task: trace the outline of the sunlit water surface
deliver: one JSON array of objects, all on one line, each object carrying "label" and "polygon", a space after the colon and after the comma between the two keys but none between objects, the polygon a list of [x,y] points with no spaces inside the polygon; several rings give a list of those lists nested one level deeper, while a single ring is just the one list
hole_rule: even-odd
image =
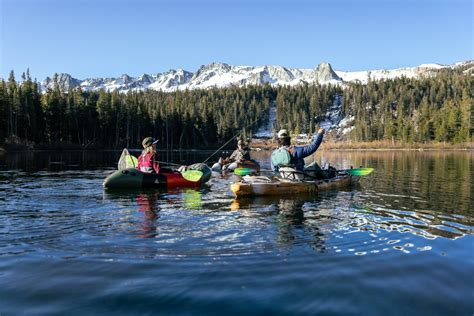
[{"label": "sunlit water surface", "polygon": [[[104,313],[229,315],[234,314],[281,315],[295,314],[432,315],[472,315],[474,311],[474,235],[473,152],[321,152],[314,159],[323,164],[328,161],[340,168],[364,166],[374,167],[376,171],[355,187],[309,195],[234,200],[228,186],[238,178],[214,176],[201,190],[183,189],[166,192],[154,190],[109,192],[102,189],[102,181],[112,170],[121,152],[83,153],[79,152],[11,154],[0,158],[0,314],[46,313],[63,314],[100,314]],[[169,161],[185,163],[203,161],[211,152],[159,153]],[[252,152],[264,169],[268,168],[269,152]]]}]

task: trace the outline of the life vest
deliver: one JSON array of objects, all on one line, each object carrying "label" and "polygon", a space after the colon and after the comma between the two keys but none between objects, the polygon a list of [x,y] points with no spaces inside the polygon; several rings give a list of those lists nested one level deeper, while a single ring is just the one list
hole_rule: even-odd
[{"label": "life vest", "polygon": [[153,167],[153,163],[151,160],[152,155],[153,157],[153,153],[147,153],[143,152],[141,156],[139,158],[139,169],[141,172],[148,173],[153,173],[154,171]]},{"label": "life vest", "polygon": [[284,146],[273,151],[271,157],[272,162],[273,166],[277,167],[290,166],[292,165],[292,147],[288,147]]}]

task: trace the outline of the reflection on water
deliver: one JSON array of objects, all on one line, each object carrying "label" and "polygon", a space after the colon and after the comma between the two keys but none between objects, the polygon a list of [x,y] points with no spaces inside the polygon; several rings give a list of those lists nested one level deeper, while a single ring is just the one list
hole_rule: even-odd
[{"label": "reflection on water", "polygon": [[[13,156],[12,160],[0,160],[0,199],[2,206],[0,213],[0,296],[3,300],[0,313],[63,313],[86,310],[93,314],[129,311],[139,313],[167,309],[172,312],[211,314],[215,310],[247,314],[318,314],[379,314],[394,310],[392,314],[470,314],[474,308],[472,303],[474,256],[473,153],[427,153],[409,152],[387,153],[322,152],[314,157],[318,162],[328,161],[341,168],[360,165],[374,167],[375,173],[362,178],[359,185],[341,190],[291,196],[234,199],[229,189],[230,177],[213,177],[206,186],[196,189],[103,191],[102,180],[111,172],[115,157],[107,158],[101,154],[81,158],[70,154],[62,157],[69,164],[83,160],[83,167],[67,169],[35,168],[47,159],[38,154]],[[269,152],[258,152],[254,158],[259,159],[263,168],[268,168]],[[178,163],[188,163],[201,160],[207,153],[192,158]],[[75,295],[63,294],[67,288]]]},{"label": "reflection on water", "polygon": [[193,210],[201,209],[202,207],[202,192],[198,191],[199,190],[191,189],[188,188],[183,190],[183,197],[184,207],[187,209]]},{"label": "reflection on water", "polygon": [[146,194],[141,192],[137,197],[138,210],[143,214],[143,221],[139,224],[140,228],[140,232],[139,237],[148,238],[152,238],[156,236],[156,222],[159,217],[158,213],[160,209],[158,204],[159,194],[155,193],[150,193]]},{"label": "reflection on water", "polygon": [[240,199],[231,201],[231,210],[240,212],[242,217],[257,218],[267,217],[266,221],[274,222],[276,231],[276,239],[277,245],[292,245],[303,242],[311,246],[315,251],[325,252],[324,235],[321,231],[320,227],[325,226],[325,223],[310,223],[304,206],[308,203],[308,198],[314,199],[314,196],[304,194],[291,197],[280,198],[276,197],[261,197]]},{"label": "reflection on water", "polygon": [[[341,151],[317,151],[315,155],[306,159],[307,163],[313,160],[324,166],[327,162],[339,169],[362,166],[375,168],[374,173],[364,181],[364,193],[375,199],[380,199],[381,204],[398,209],[425,209],[473,216],[474,208],[474,192],[473,188],[474,178],[474,151],[399,151],[391,152],[383,151],[361,152],[351,151],[347,152]],[[262,168],[269,168],[269,152],[263,151],[255,153],[262,162]]]},{"label": "reflection on water", "polygon": [[[278,241],[284,243],[304,243],[311,244],[315,250],[326,251],[325,239],[332,238],[332,248],[335,252],[348,251],[357,255],[374,254],[390,250],[399,250],[405,253],[410,253],[409,247],[419,251],[432,250],[431,246],[416,238],[420,244],[417,248],[413,243],[409,242],[403,245],[399,238],[410,239],[409,235],[430,240],[440,237],[450,239],[454,239],[469,235],[474,235],[474,218],[461,215],[454,215],[424,210],[416,210],[410,211],[391,209],[373,205],[370,200],[353,192],[321,193],[317,199],[313,196],[277,197],[263,197],[232,200],[230,209],[240,211],[244,216],[260,218],[265,215],[273,217],[277,224]],[[346,237],[356,233],[363,233],[365,240],[352,243],[350,239],[346,241]],[[357,251],[358,247],[375,243],[371,246],[369,251]],[[385,237],[396,234],[398,238],[392,239]]]},{"label": "reflection on water", "polygon": [[[474,195],[473,187],[474,179],[474,152],[387,152],[351,153],[342,160],[349,160],[358,165],[369,165],[376,168],[377,175],[366,185],[366,192],[374,198],[380,197],[379,193],[386,195],[380,198],[385,203],[389,202],[395,209],[426,209],[466,215],[473,215]],[[326,159],[338,161],[332,152]],[[347,161],[340,164],[347,166]]]},{"label": "reflection on water", "polygon": [[171,206],[181,208],[184,210],[198,210],[202,208],[202,193],[209,191],[206,186],[201,189],[186,188],[180,189],[174,189],[170,191],[165,189],[131,190],[111,190],[103,192],[103,198],[105,203],[112,202],[117,203],[128,210],[131,207],[137,209],[138,214],[141,214],[141,218],[136,223],[138,237],[149,238],[157,237],[160,214],[162,207],[168,208]]},{"label": "reflection on water", "polygon": [[[33,151],[11,152],[4,155],[0,155],[0,170],[17,170],[32,171],[45,170],[57,172],[72,170],[99,169],[116,169],[122,150],[83,151],[71,150],[66,150],[62,151]],[[171,151],[166,151],[158,150],[158,154],[161,164],[165,167],[169,162],[174,168],[175,164],[188,164],[203,161],[214,151],[197,151],[193,150]],[[141,154],[141,150],[129,149],[129,152],[137,157]]]},{"label": "reflection on water", "polygon": [[433,239],[439,237],[454,239],[461,237],[465,235],[474,233],[473,228],[474,218],[460,215],[441,214],[436,212],[425,210],[408,211],[391,209],[378,206],[376,208],[367,206],[358,205],[353,208],[354,212],[366,220],[367,224],[364,224],[364,229],[369,230],[366,226],[370,226],[370,230],[378,232],[379,230],[392,231],[398,231],[402,233],[409,233],[429,239]]}]

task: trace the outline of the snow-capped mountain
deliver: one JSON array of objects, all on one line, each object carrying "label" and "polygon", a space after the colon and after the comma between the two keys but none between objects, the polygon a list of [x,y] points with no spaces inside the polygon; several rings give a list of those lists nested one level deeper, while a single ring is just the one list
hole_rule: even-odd
[{"label": "snow-capped mountain", "polygon": [[[343,85],[347,82],[358,81],[365,84],[368,80],[390,79],[403,76],[410,78],[433,75],[442,68],[460,68],[467,72],[473,73],[474,61],[467,61],[451,65],[425,64],[419,66],[389,70],[375,70],[350,72],[342,71],[334,71],[329,63],[323,62],[313,69],[288,68],[281,66],[234,66],[223,63],[213,63],[202,66],[194,73],[179,69],[150,75],[144,74],[138,77],[130,77],[126,73],[116,78],[91,78],[79,81],[68,74],[58,74],[58,83],[65,88],[80,86],[84,91],[97,90],[115,91],[124,92],[150,89],[160,91],[170,92],[175,90],[217,88],[224,87],[268,84],[273,85],[296,85],[304,83],[337,84]],[[53,79],[47,77],[42,83],[43,90],[53,87]]]},{"label": "snow-capped mountain", "polygon": [[[71,76],[72,75],[61,73],[63,74],[58,74],[57,81],[60,87],[64,87],[64,91],[65,89],[66,91],[70,88],[74,88],[81,84],[81,80],[76,79]],[[54,85],[54,79],[48,77],[40,84],[42,85],[42,89],[43,91],[48,87],[52,88]]]},{"label": "snow-capped mountain", "polygon": [[[270,84],[275,86],[282,85],[292,86],[304,83],[336,84],[344,86],[348,82],[358,81],[365,84],[369,80],[393,79],[398,77],[417,78],[434,75],[442,69],[456,69],[464,73],[474,75],[474,61],[470,60],[449,65],[429,64],[423,64],[416,67],[412,67],[388,70],[375,70],[350,72],[342,71],[334,71],[329,63],[322,62],[314,69],[287,68],[282,66],[233,66],[223,63],[213,63],[202,66],[194,73],[179,69],[151,75],[145,74],[135,78],[125,74],[116,78],[93,78],[82,80],[75,79],[68,74],[57,74],[57,82],[65,89],[81,86],[83,91],[100,90],[125,92],[132,91],[139,91],[148,89],[169,92],[188,89],[205,89],[213,87],[219,88],[223,87]],[[315,119],[322,127],[330,131],[335,131],[337,135],[345,135],[353,129],[354,116],[345,117],[342,113],[342,97],[338,96],[325,114]],[[276,124],[276,107],[274,103],[270,110],[270,116],[268,122],[261,127],[254,137],[261,138],[272,138]],[[48,77],[42,83],[43,91],[54,86],[54,80]],[[308,135],[299,135],[299,141],[306,142]]]}]

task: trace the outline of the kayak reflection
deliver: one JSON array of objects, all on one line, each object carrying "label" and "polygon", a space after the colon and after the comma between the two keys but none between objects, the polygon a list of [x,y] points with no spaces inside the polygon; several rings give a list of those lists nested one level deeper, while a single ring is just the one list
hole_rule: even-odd
[{"label": "kayak reflection", "polygon": [[133,224],[136,228],[137,236],[144,238],[153,238],[157,236],[159,231],[158,222],[160,218],[160,213],[163,209],[167,209],[172,205],[177,206],[182,205],[183,208],[189,210],[198,210],[202,209],[202,195],[207,189],[196,189],[186,188],[184,189],[174,189],[170,190],[164,189],[140,190],[116,190],[112,191],[104,190],[103,196],[105,200],[111,200],[121,206],[120,212],[124,214],[135,214],[135,216],[129,218],[133,219]]},{"label": "kayak reflection", "polygon": [[139,212],[143,213],[143,218],[138,224],[139,229],[138,233],[138,237],[145,238],[152,238],[156,237],[157,233],[157,227],[156,223],[159,218],[159,212],[161,209],[159,206],[159,193],[141,193],[137,195],[136,201],[139,208]]},{"label": "kayak reflection", "polygon": [[233,200],[230,207],[232,210],[242,212],[245,216],[252,217],[260,217],[264,215],[271,217],[272,222],[276,224],[276,240],[278,244],[291,246],[302,243],[308,245],[318,252],[326,252],[326,244],[327,232],[324,228],[336,224],[331,222],[332,218],[323,216],[321,221],[314,220],[315,214],[324,211],[319,207],[328,201],[328,195],[336,195],[337,193],[332,194],[327,194],[323,197],[312,194],[300,194],[293,196],[284,196],[280,197],[270,196],[251,198],[242,198]]},{"label": "kayak reflection", "polygon": [[202,192],[197,190],[191,189],[184,189],[183,194],[183,199],[184,205],[186,209],[193,209],[197,210],[202,208]]}]

